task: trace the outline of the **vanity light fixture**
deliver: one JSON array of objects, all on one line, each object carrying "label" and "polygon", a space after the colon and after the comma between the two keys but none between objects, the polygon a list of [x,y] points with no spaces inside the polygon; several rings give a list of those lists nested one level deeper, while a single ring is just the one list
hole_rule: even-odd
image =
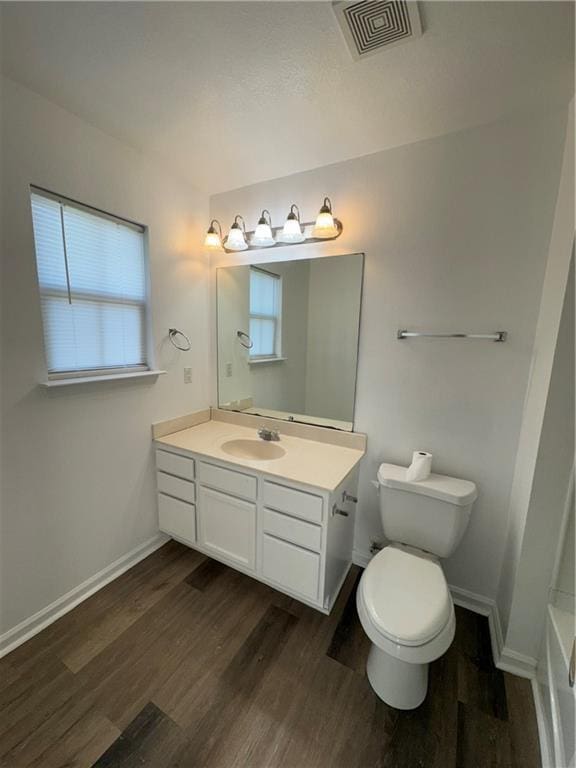
[{"label": "vanity light fixture", "polygon": [[301,229],[299,208],[296,204],[292,204],[290,210],[278,239],[284,243],[302,243],[306,238]]},{"label": "vanity light fixture", "polygon": [[343,228],[342,222],[333,215],[331,199],[326,197],[315,221],[302,221],[299,207],[295,204],[291,205],[283,226],[273,227],[269,210],[263,209],[255,229],[247,232],[244,218],[240,214],[236,215],[227,236],[223,239],[221,226],[217,219],[212,220],[204,241],[205,248],[212,250],[222,249],[227,253],[265,248],[314,243],[319,241],[336,239],[342,234]]},{"label": "vanity light fixture", "polygon": [[[248,245],[245,238],[245,223],[243,217],[240,215],[236,215],[232,224],[227,238],[224,243],[226,249],[232,251],[243,251],[248,249]],[[238,223],[238,220],[241,220],[242,224]]]},{"label": "vanity light fixture", "polygon": [[251,246],[260,247],[267,247],[275,245],[276,243],[272,233],[272,225],[270,212],[266,209],[264,209],[259,220],[255,231],[250,242]]},{"label": "vanity light fixture", "polygon": [[332,205],[329,198],[325,196],[324,202],[318,214],[313,232],[313,237],[323,239],[331,239],[337,237],[339,233],[339,229],[332,214]]},{"label": "vanity light fixture", "polygon": [[[207,231],[204,243],[204,247],[211,250],[220,249],[222,248],[222,229],[219,220],[213,219],[210,224],[209,228]],[[218,231],[215,229],[217,224]]]}]

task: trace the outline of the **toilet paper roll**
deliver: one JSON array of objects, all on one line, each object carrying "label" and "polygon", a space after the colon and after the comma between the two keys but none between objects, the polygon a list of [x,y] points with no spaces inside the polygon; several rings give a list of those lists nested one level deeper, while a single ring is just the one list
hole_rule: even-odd
[{"label": "toilet paper roll", "polygon": [[414,451],[411,464],[406,471],[406,480],[410,482],[417,482],[427,479],[431,472],[432,458],[432,454],[422,451]]}]

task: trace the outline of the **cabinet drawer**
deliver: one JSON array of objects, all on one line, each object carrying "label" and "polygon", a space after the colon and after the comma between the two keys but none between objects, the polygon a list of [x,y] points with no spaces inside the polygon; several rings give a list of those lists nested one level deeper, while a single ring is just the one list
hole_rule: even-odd
[{"label": "cabinet drawer", "polygon": [[192,543],[196,543],[196,511],[194,505],[166,495],[162,493],[158,493],[159,519],[159,528],[163,531],[185,541]]},{"label": "cabinet drawer", "polygon": [[256,505],[233,497],[212,489],[201,486],[199,490],[199,541],[206,549],[211,550],[217,555],[251,570],[255,569],[256,533]]},{"label": "cabinet drawer", "polygon": [[157,481],[158,491],[163,493],[191,503],[195,503],[195,484],[187,480],[167,474],[163,472],[157,472]]},{"label": "cabinet drawer", "polygon": [[198,479],[205,484],[234,495],[241,496],[248,499],[256,499],[256,491],[257,485],[256,478],[253,476],[227,469],[214,465],[203,462],[200,462],[198,468]]},{"label": "cabinet drawer", "polygon": [[175,476],[190,480],[194,479],[194,474],[195,464],[194,459],[161,450],[156,450],[156,465],[158,470],[162,471]]},{"label": "cabinet drawer", "polygon": [[319,584],[320,556],[314,553],[264,534],[263,539],[263,573],[264,577],[282,586],[311,600],[317,600]]},{"label": "cabinet drawer", "polygon": [[263,500],[265,505],[288,514],[318,523],[322,522],[322,497],[267,481],[264,482]]},{"label": "cabinet drawer", "polygon": [[318,526],[272,510],[263,509],[263,530],[277,537],[297,544],[304,547],[318,551],[321,549],[321,535],[322,529]]}]

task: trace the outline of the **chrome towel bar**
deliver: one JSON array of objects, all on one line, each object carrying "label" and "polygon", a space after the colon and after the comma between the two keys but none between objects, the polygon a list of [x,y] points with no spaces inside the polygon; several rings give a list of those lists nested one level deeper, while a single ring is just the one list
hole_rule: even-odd
[{"label": "chrome towel bar", "polygon": [[405,329],[397,331],[397,339],[401,340],[403,339],[415,337],[446,338],[486,339],[496,342],[504,342],[507,338],[507,331],[498,331],[493,333],[485,334],[459,333],[446,333],[409,331]]}]

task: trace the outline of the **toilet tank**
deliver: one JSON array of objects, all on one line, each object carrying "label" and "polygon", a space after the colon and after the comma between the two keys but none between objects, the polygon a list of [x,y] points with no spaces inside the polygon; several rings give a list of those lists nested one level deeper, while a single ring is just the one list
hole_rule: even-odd
[{"label": "toilet tank", "polygon": [[468,524],[471,510],[477,495],[477,489],[473,482],[432,473],[426,480],[415,482],[406,481],[406,467],[389,464],[381,464],[378,474],[381,519],[385,536],[389,541],[403,543],[424,550],[442,558],[450,556],[459,544]]}]

